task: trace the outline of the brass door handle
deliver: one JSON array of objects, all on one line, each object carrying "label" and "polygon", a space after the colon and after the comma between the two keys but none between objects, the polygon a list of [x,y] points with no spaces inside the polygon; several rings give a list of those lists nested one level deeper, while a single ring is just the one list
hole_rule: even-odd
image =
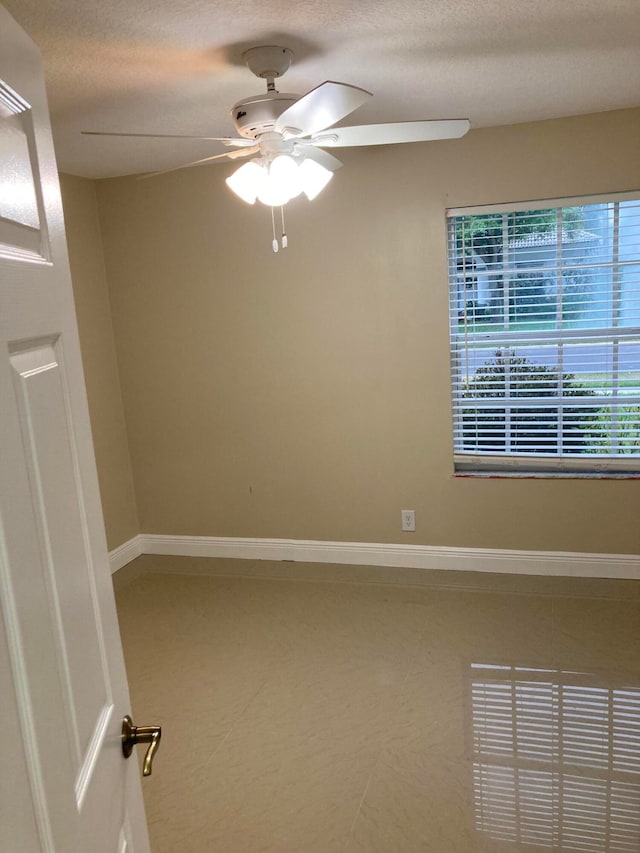
[{"label": "brass door handle", "polygon": [[129,758],[133,750],[134,745],[141,743],[148,743],[149,745],[143,763],[143,776],[150,776],[152,771],[152,764],[154,756],[158,750],[161,738],[161,726],[134,726],[131,717],[127,715],[123,718],[122,733],[122,750],[125,758]]}]

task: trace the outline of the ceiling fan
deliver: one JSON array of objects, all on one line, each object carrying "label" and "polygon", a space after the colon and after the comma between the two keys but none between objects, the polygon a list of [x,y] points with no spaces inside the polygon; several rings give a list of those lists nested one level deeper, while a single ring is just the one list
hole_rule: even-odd
[{"label": "ceiling fan", "polygon": [[[240,100],[230,110],[238,137],[214,137],[159,134],[82,131],[87,135],[128,137],[187,138],[220,142],[231,150],[182,165],[143,176],[150,177],[219,160],[231,160],[253,157],[227,179],[227,184],[239,197],[251,204],[258,200],[272,208],[281,206],[304,191],[310,201],[321,191],[342,163],[325,149],[404,143],[459,138],[470,129],[468,119],[425,120],[340,127],[333,126],[366,102],[373,95],[364,89],[340,82],[326,81],[302,96],[277,92],[274,81],[287,71],[293,58],[292,50],[279,46],[259,46],[246,51],[243,58],[250,70],[257,76],[267,81],[267,93]],[[287,242],[283,227],[282,245],[286,248]],[[274,221],[273,249],[277,250]]]}]

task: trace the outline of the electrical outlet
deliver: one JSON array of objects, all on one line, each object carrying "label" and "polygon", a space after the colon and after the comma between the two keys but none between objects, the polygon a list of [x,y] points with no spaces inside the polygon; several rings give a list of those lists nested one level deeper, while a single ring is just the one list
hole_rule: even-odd
[{"label": "electrical outlet", "polygon": [[401,514],[402,530],[406,532],[415,532],[416,528],[415,515],[415,510],[401,510]]}]

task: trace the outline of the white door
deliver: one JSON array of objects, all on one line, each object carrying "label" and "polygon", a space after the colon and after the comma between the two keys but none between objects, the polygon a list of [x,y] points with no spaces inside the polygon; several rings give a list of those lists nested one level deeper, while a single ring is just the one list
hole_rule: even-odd
[{"label": "white door", "polygon": [[137,761],[123,759],[120,739],[123,716],[131,711],[110,578],[66,250],[59,187],[49,125],[40,58],[34,44],[0,6],[0,599],[0,850],[4,853],[149,853]]}]

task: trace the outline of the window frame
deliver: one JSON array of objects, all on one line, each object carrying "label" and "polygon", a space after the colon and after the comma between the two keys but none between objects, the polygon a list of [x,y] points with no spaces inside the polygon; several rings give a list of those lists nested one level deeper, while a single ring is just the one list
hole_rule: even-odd
[{"label": "window frame", "polygon": [[[457,250],[455,229],[450,226],[455,217],[511,213],[525,213],[545,210],[633,201],[638,202],[640,215],[640,189],[614,193],[529,200],[524,201],[450,208],[446,210],[450,360],[453,452],[454,473],[461,476],[521,476],[640,477],[640,455],[613,455],[582,453],[573,455],[558,453],[528,453],[513,451],[502,453],[476,452],[464,451],[455,445],[462,433],[462,409],[456,404],[466,379],[460,363],[467,349],[468,331],[459,332],[455,323],[454,302],[459,297],[460,261]],[[485,332],[483,338],[496,343],[496,348],[508,348],[508,344],[576,342],[583,340],[611,340],[611,326],[591,328],[518,332],[514,340],[514,331]],[[616,339],[640,339],[640,325],[617,328]],[[605,406],[611,402],[611,396],[589,397],[590,406],[597,405]],[[597,266],[615,269],[622,265],[613,261],[605,263],[598,262]],[[629,396],[629,405],[640,405],[640,395]],[[548,403],[556,398],[547,398],[539,400],[539,405],[551,408]],[[496,397],[495,408],[500,408],[500,400]],[[638,245],[638,262],[640,265],[640,239]],[[488,408],[491,408],[491,399],[487,398]],[[467,276],[463,265],[462,276]],[[537,398],[522,398],[530,401]]]}]

